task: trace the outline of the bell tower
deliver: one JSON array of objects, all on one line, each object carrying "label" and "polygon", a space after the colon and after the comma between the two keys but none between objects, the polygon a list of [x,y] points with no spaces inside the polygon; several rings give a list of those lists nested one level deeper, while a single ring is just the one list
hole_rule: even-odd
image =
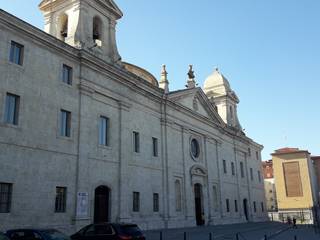
[{"label": "bell tower", "polygon": [[226,124],[237,129],[242,130],[242,128],[238,119],[237,110],[237,104],[240,102],[235,92],[231,88],[228,80],[222,75],[216,67],[214,72],[207,78],[204,84],[204,88],[203,89],[209,99],[212,99],[217,107],[218,112],[219,114]]},{"label": "bell tower", "polygon": [[81,49],[86,49],[105,61],[112,63],[118,63],[121,59],[117,49],[116,38],[116,22],[124,15],[113,0],[44,0],[38,5],[43,14],[45,19],[45,24],[44,31],[74,47]]}]

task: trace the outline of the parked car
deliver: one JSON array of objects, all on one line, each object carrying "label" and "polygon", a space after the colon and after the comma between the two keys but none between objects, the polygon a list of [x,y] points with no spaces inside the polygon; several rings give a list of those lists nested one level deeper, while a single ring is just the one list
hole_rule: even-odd
[{"label": "parked car", "polygon": [[68,236],[54,229],[16,229],[14,230],[8,230],[6,233],[7,237],[8,237],[12,240],[72,240]]},{"label": "parked car", "polygon": [[0,232],[0,240],[9,240],[9,239],[4,233]]},{"label": "parked car", "polygon": [[85,227],[70,237],[73,240],[146,240],[142,232],[139,227],[135,224],[119,223],[103,223],[99,224],[92,224]]}]

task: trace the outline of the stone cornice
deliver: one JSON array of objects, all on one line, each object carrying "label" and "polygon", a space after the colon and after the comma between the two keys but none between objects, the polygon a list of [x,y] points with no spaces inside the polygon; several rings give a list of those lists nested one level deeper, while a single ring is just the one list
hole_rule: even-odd
[{"label": "stone cornice", "polygon": [[10,30],[14,30],[18,33],[20,33],[24,36],[32,39],[46,47],[52,51],[58,52],[62,55],[74,58],[74,60],[81,62],[79,63],[98,71],[98,72],[106,74],[109,77],[116,80],[129,87],[135,91],[140,93],[145,96],[152,98],[154,102],[155,98],[159,102],[161,102],[163,94],[163,90],[154,86],[145,80],[129,72],[118,65],[113,65],[106,62],[96,57],[92,54],[84,50],[77,49],[35,27],[0,9],[0,24],[2,24]]},{"label": "stone cornice", "polygon": [[46,47],[52,51],[59,52],[64,55],[76,59],[78,59],[79,50],[69,45],[37,28],[22,20],[8,13],[1,9],[0,10],[0,24],[12,31],[13,30],[20,34],[33,40],[36,42],[41,44]]}]

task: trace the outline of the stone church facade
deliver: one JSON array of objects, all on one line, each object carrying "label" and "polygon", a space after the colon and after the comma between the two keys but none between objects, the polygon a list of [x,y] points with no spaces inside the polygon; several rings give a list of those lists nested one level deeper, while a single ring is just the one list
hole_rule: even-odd
[{"label": "stone church facade", "polygon": [[196,86],[194,74],[191,65],[188,75],[187,89],[169,91],[167,73],[164,65],[159,81],[144,69],[122,61],[116,46],[115,22],[122,17],[122,12],[112,0],[43,0],[39,6],[45,17],[45,31],[40,30],[0,9],[0,182],[0,230],[18,227],[54,227],[70,233],[89,223],[110,221],[115,222],[135,222],[144,229],[150,229],[222,224],[266,220],[263,178],[261,172],[260,153],[263,147],[243,134],[237,115],[238,96],[232,90],[227,79],[217,70],[207,78],[203,89]]}]

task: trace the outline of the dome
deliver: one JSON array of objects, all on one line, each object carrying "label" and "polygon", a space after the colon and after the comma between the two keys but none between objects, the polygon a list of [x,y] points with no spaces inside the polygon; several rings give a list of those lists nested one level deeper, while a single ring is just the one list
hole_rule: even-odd
[{"label": "dome", "polygon": [[204,92],[206,93],[210,92],[214,92],[215,94],[224,95],[231,91],[230,85],[228,80],[221,74],[217,68],[216,68],[214,72],[205,80],[204,85]]},{"label": "dome", "polygon": [[154,86],[157,87],[159,86],[157,79],[149,72],[142,68],[135,65],[129,63],[123,62],[123,64],[126,70],[145,80]]}]

